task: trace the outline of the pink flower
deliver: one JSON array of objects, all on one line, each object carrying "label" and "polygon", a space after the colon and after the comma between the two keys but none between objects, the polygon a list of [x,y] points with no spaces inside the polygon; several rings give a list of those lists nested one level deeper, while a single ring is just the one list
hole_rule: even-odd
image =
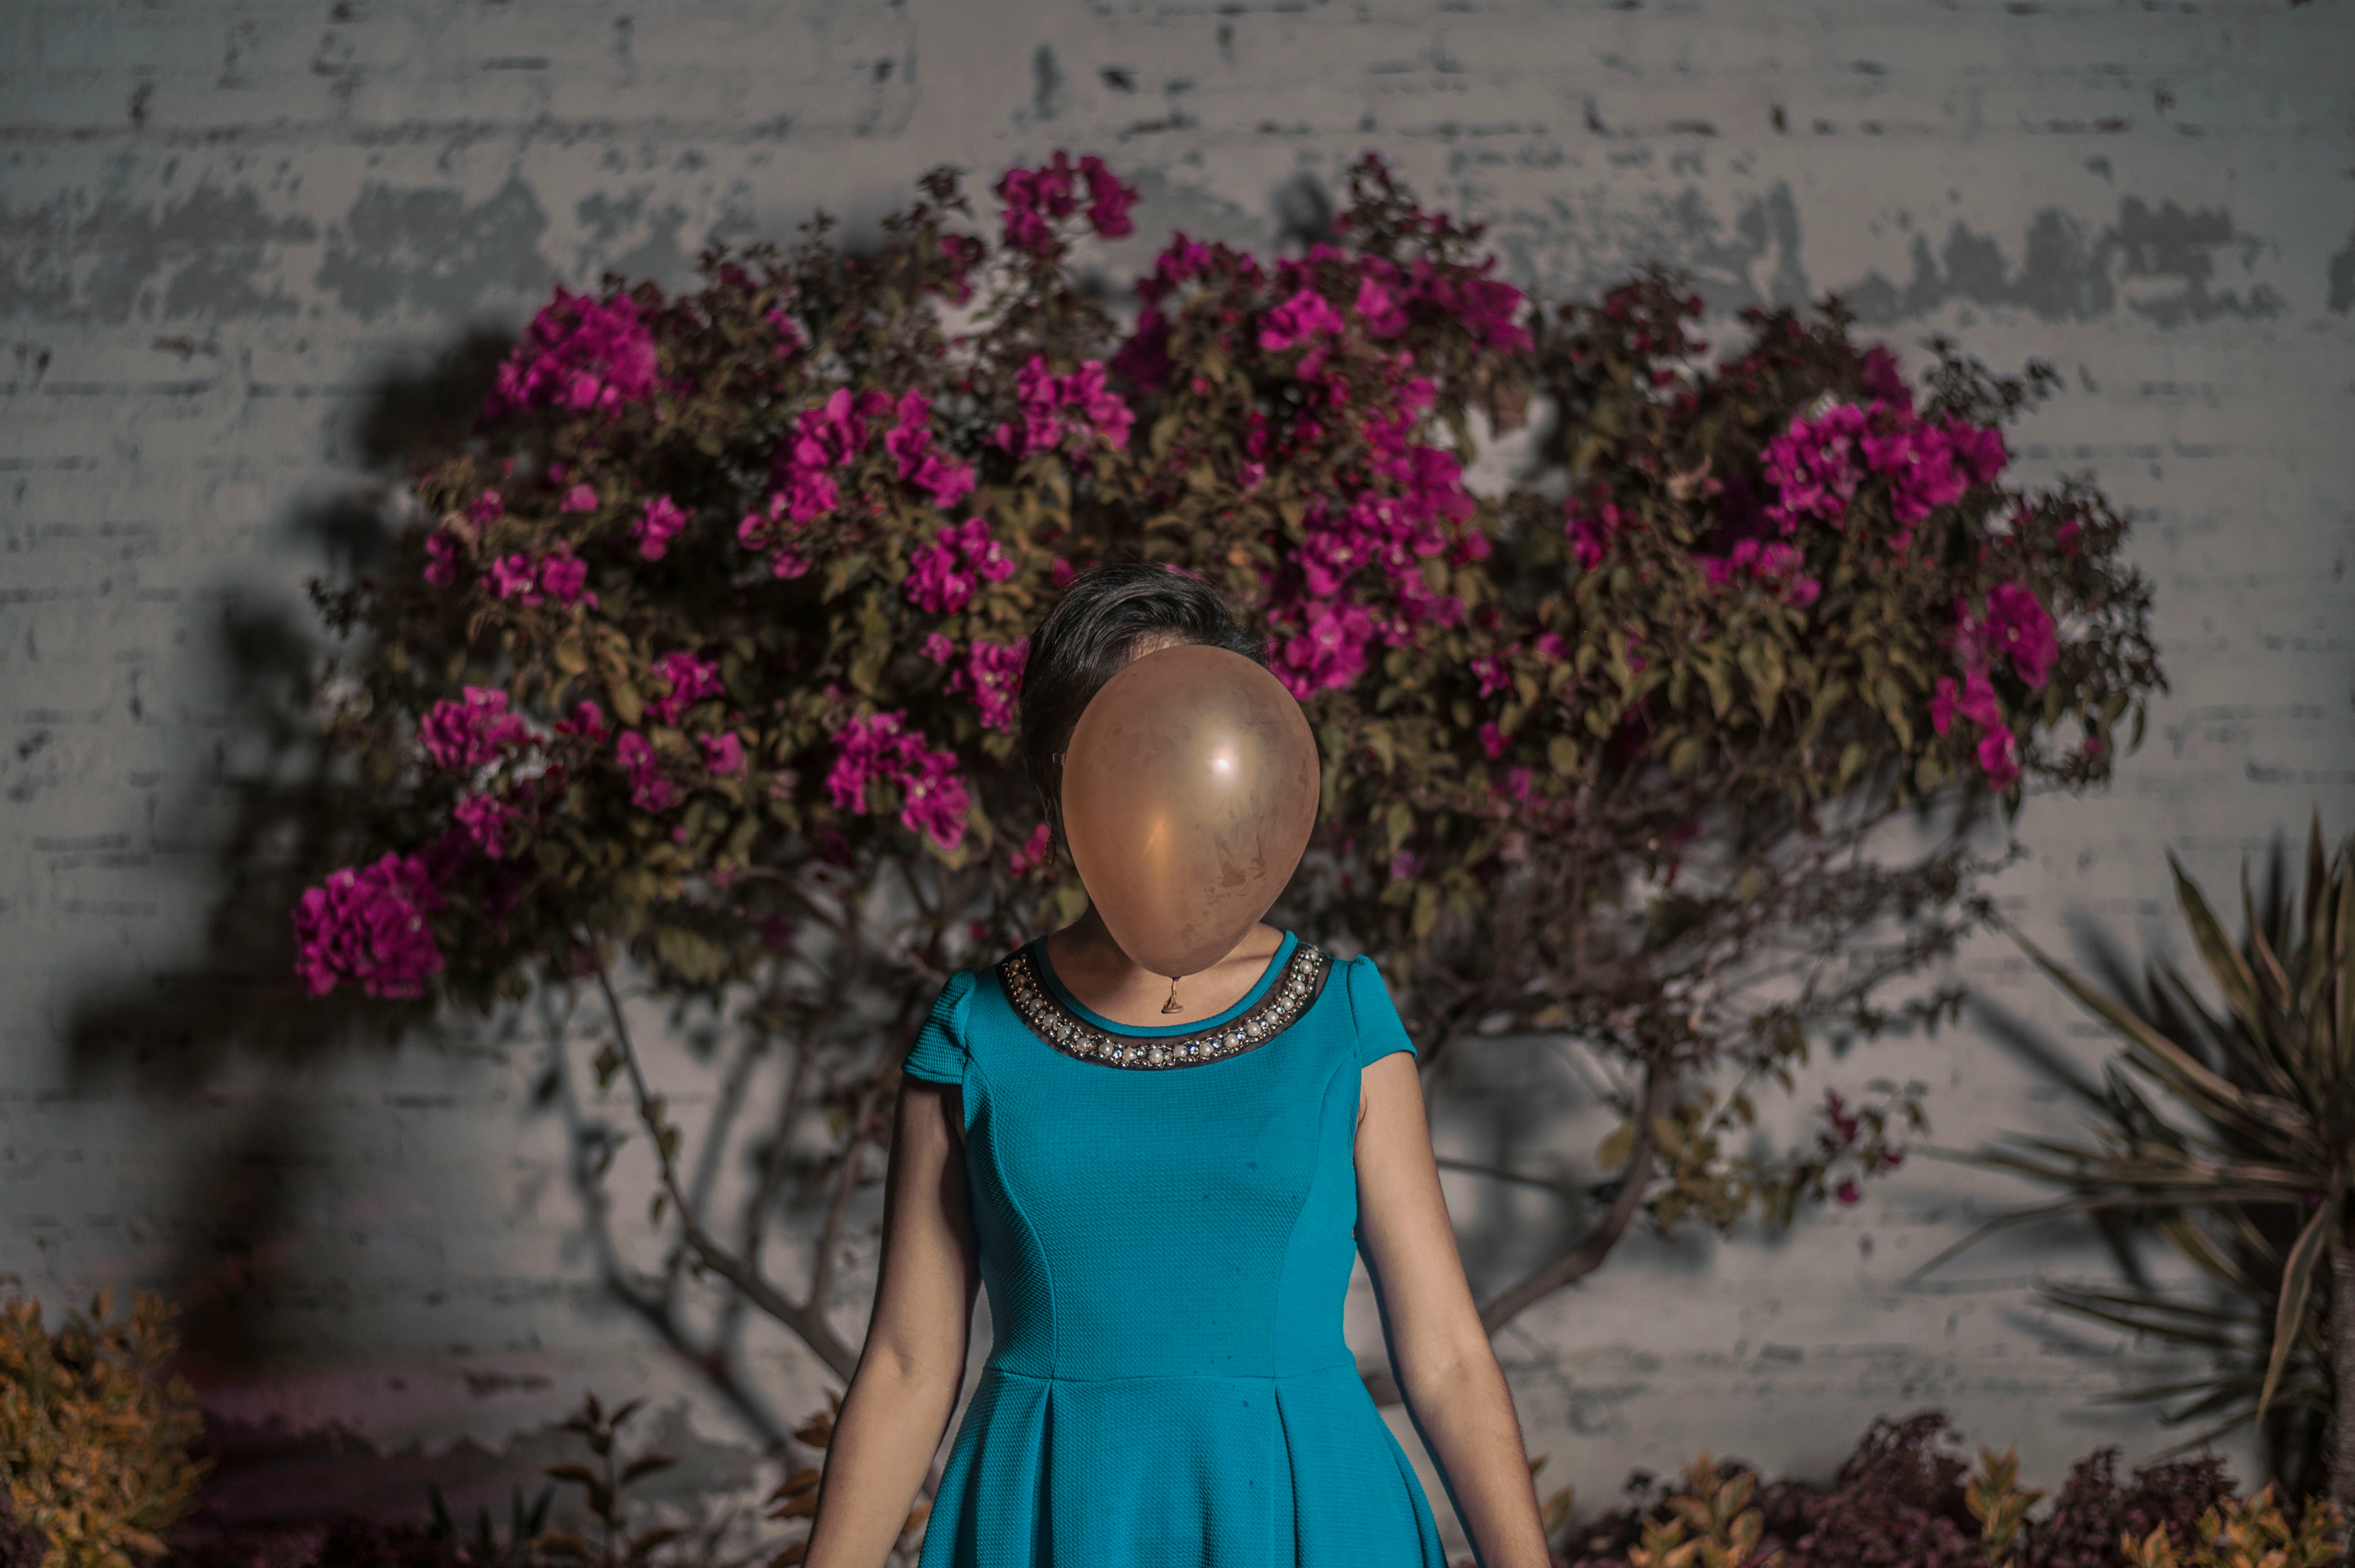
[{"label": "pink flower", "polygon": [[1069,560],[1059,558],[1050,564],[1050,574],[1053,585],[1058,588],[1067,587],[1077,576],[1077,570]]},{"label": "pink flower", "polygon": [[1605,502],[1595,514],[1583,511],[1574,500],[1566,503],[1564,531],[1573,556],[1582,570],[1592,571],[1600,563],[1611,540],[1621,531],[1625,520],[1615,504]]},{"label": "pink flower", "polygon": [[589,484],[581,483],[571,486],[562,497],[559,507],[559,513],[579,513],[592,512],[597,509],[599,502],[596,491]]},{"label": "pink flower", "polygon": [[1841,1179],[1835,1190],[1835,1197],[1839,1203],[1845,1206],[1851,1206],[1861,1200],[1861,1188],[1854,1178]]},{"label": "pink flower", "polygon": [[1510,739],[1493,720],[1483,722],[1478,731],[1479,742],[1486,756],[1491,760],[1500,757],[1510,745]]},{"label": "pink flower", "polygon": [[2008,727],[1997,726],[1983,738],[1977,749],[1977,759],[1990,784],[1998,790],[2009,789],[2021,777],[2015,736]]},{"label": "pink flower", "polygon": [[773,308],[765,314],[764,319],[776,333],[778,341],[773,352],[773,357],[788,357],[808,347],[808,337],[801,325],[791,315],[780,308]]},{"label": "pink flower", "polygon": [[795,932],[794,923],[780,912],[771,912],[761,920],[756,928],[765,945],[775,951],[783,952],[791,946]]},{"label": "pink flower", "polygon": [[641,812],[655,813],[666,809],[677,800],[677,788],[661,774],[659,758],[648,738],[637,731],[624,731],[616,742],[616,760],[632,789],[633,803]]},{"label": "pink flower", "polygon": [[944,635],[936,631],[927,635],[920,648],[923,656],[937,665],[946,665],[954,657],[956,646],[953,640]]},{"label": "pink flower", "polygon": [[1984,670],[1967,672],[1959,693],[1952,677],[1940,677],[1936,682],[1930,706],[1934,729],[1940,735],[1946,735],[1957,712],[1984,731],[2001,728],[2001,712],[1995,694]]},{"label": "pink flower", "polygon": [[896,426],[884,436],[885,450],[894,458],[900,480],[926,492],[935,506],[949,509],[974,489],[975,475],[971,465],[951,462],[932,449],[931,400],[922,389],[912,389],[902,395],[896,405]]},{"label": "pink flower", "polygon": [[1796,608],[1806,608],[1820,596],[1821,583],[1803,574],[1804,557],[1797,547],[1783,542],[1746,539],[1736,541],[1726,557],[1696,556],[1692,559],[1713,587],[1726,588],[1742,580],[1775,588],[1785,602]]},{"label": "pink flower", "polygon": [[672,652],[655,661],[654,673],[669,684],[668,695],[645,706],[646,713],[661,724],[675,724],[687,709],[700,700],[724,694],[716,661],[701,659],[688,652]]},{"label": "pink flower", "polygon": [[1469,661],[1469,667],[1478,682],[1478,696],[1485,699],[1498,691],[1508,689],[1512,684],[1510,668],[1505,657],[1497,653],[1476,656]]},{"label": "pink flower", "polygon": [[1993,485],[2009,463],[2010,458],[1999,429],[1976,426],[1950,415],[1943,427],[1955,461],[1973,485]]},{"label": "pink flower", "polygon": [[641,517],[633,524],[632,531],[644,560],[659,560],[665,555],[670,542],[687,524],[689,517],[666,493],[647,501]]},{"label": "pink flower", "polygon": [[593,608],[598,604],[598,595],[585,588],[587,562],[566,552],[543,558],[539,564],[538,575],[539,586],[548,597],[566,605],[584,603]]},{"label": "pink flower", "polygon": [[425,550],[428,560],[422,572],[425,581],[435,586],[447,587],[455,581],[458,549],[457,541],[448,534],[438,531],[429,536],[425,543]]},{"label": "pink flower", "polygon": [[698,740],[705,755],[707,770],[717,775],[730,776],[741,773],[745,765],[745,754],[741,737],[735,731],[727,731],[715,735],[701,735]]},{"label": "pink flower", "polygon": [[357,983],[373,997],[411,998],[421,995],[424,979],[445,966],[428,920],[444,905],[422,857],[389,853],[371,866],[344,868],[330,873],[323,886],[305,890],[293,915],[299,952],[297,969],[312,996],[325,996],[340,983]]},{"label": "pink flower", "polygon": [[593,745],[602,744],[608,732],[603,709],[593,700],[583,699],[576,705],[571,716],[557,720],[554,729],[559,735],[580,735]]},{"label": "pink flower", "polygon": [[1388,879],[1392,881],[1410,880],[1421,874],[1424,862],[1423,857],[1411,849],[1402,848],[1393,854],[1386,868]]},{"label": "pink flower", "polygon": [[1115,240],[1129,237],[1135,229],[1128,213],[1140,197],[1137,188],[1121,183],[1100,157],[1090,155],[1082,158],[1080,166],[1089,192],[1087,217],[1094,231],[1103,239]]},{"label": "pink flower", "polygon": [[1275,672],[1296,699],[1305,699],[1317,690],[1342,688],[1353,682],[1367,666],[1366,647],[1377,630],[1372,615],[1360,604],[1324,603],[1311,605],[1304,630],[1283,643]]},{"label": "pink flower", "polygon": [[1134,420],[1133,411],[1107,385],[1105,366],[1103,361],[1086,360],[1069,375],[1054,375],[1043,355],[1035,355],[1016,377],[1017,399],[1024,419],[1020,427],[1003,423],[993,436],[994,443],[1021,456],[1064,447],[1080,453],[1097,442],[1114,450],[1124,450]]},{"label": "pink flower", "polygon": [[1985,635],[1990,648],[2008,654],[2021,679],[2032,688],[2041,688],[2047,682],[2058,654],[2055,622],[2030,589],[2017,583],[2002,583],[1988,590]]},{"label": "pink flower", "polygon": [[1010,248],[1041,255],[1052,251],[1055,241],[1050,221],[1068,218],[1076,209],[1075,173],[1067,153],[1058,150],[1049,164],[1034,169],[1009,169],[1001,176],[995,192],[1007,208],[1002,219],[1004,243]]},{"label": "pink flower", "polygon": [[1051,831],[1048,824],[1041,822],[1035,828],[1026,842],[1010,852],[1008,859],[1008,870],[1014,876],[1019,878],[1048,868],[1051,863]]},{"label": "pink flower", "polygon": [[[1258,332],[1259,347],[1270,353],[1282,352],[1320,336],[1337,336],[1346,330],[1346,322],[1320,294],[1305,286],[1282,304],[1267,313]],[[1304,360],[1303,376],[1315,374]]]},{"label": "pink flower", "polygon": [[527,743],[531,735],[521,717],[507,713],[508,694],[501,688],[469,686],[464,688],[464,699],[439,700],[420,720],[419,740],[423,750],[436,766],[452,771],[471,771],[500,757],[507,747]]},{"label": "pink flower", "polygon": [[623,405],[652,396],[657,381],[658,361],[654,337],[635,300],[626,294],[602,301],[558,286],[553,301],[537,315],[513,354],[501,367],[485,410],[485,418],[496,418],[537,408],[617,411]]},{"label": "pink flower", "polygon": [[487,855],[499,859],[505,852],[506,829],[517,815],[513,807],[495,795],[479,795],[461,798],[453,808],[453,816],[477,846]]},{"label": "pink flower", "polygon": [[1029,641],[1026,635],[1007,645],[977,640],[971,646],[966,667],[952,676],[949,689],[970,692],[980,710],[984,729],[1012,731]]},{"label": "pink flower", "polygon": [[1370,337],[1380,338],[1394,336],[1405,330],[1409,324],[1407,315],[1382,283],[1369,274],[1361,278],[1353,308]]},{"label": "pink flower", "polygon": [[493,561],[488,577],[495,593],[502,599],[517,598],[526,607],[541,603],[537,565],[529,556],[520,553],[512,553]]},{"label": "pink flower", "polygon": [[868,786],[878,782],[899,784],[902,791],[901,825],[930,837],[943,850],[954,851],[962,841],[970,801],[953,752],[932,751],[920,736],[904,729],[905,713],[892,710],[853,720],[834,736],[838,753],[826,781],[835,808],[866,814]]},{"label": "pink flower", "polygon": [[1560,634],[1550,631],[1540,635],[1534,644],[1535,650],[1540,657],[1550,664],[1559,663],[1569,655],[1569,645]]},{"label": "pink flower", "polygon": [[792,543],[803,530],[800,523],[794,518],[792,498],[784,492],[772,492],[767,500],[765,512],[747,513],[739,523],[738,537],[741,546],[749,549],[768,549],[773,575],[780,579],[795,579],[810,571],[810,561]]},{"label": "pink flower", "polygon": [[1892,517],[1902,527],[1919,523],[1937,507],[1956,501],[1968,488],[1967,477],[1955,470],[1953,448],[1942,429],[1915,423],[1907,416],[1884,422],[1884,428],[1863,433],[1858,445],[1871,470],[1889,478]]},{"label": "pink flower", "polygon": [[481,492],[470,505],[468,514],[470,520],[480,526],[495,520],[504,513],[505,506],[502,491],[487,487]]},{"label": "pink flower", "polygon": [[987,520],[975,516],[962,525],[942,528],[934,543],[910,553],[911,571],[902,591],[911,602],[930,613],[956,613],[967,604],[982,581],[1005,581],[1018,567],[1014,556],[991,538]]},{"label": "pink flower", "polygon": [[1885,346],[1874,345],[1863,357],[1859,367],[1860,378],[1865,390],[1878,400],[1905,410],[1912,409],[1912,392],[1892,353]]},{"label": "pink flower", "polygon": [[1779,494],[1779,500],[1766,508],[1766,515],[1788,535],[1805,517],[1813,517],[1834,522],[1841,521],[1865,471],[1859,460],[1857,443],[1868,425],[1868,411],[1852,405],[1836,405],[1814,420],[1796,415],[1784,433],[1770,441],[1763,461],[1766,477]]}]

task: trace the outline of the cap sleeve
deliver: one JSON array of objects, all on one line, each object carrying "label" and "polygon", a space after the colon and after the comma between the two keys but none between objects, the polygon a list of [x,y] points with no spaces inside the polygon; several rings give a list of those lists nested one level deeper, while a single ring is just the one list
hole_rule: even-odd
[{"label": "cap sleeve", "polygon": [[977,978],[973,971],[961,971],[951,976],[942,990],[901,1066],[904,1075],[943,1083],[962,1084],[966,1054],[965,1035],[967,1013]]},{"label": "cap sleeve", "polygon": [[1415,1047],[1406,1031],[1372,957],[1362,955],[1346,964],[1343,978],[1353,1018],[1360,1064],[1367,1065],[1396,1051],[1415,1051]]}]

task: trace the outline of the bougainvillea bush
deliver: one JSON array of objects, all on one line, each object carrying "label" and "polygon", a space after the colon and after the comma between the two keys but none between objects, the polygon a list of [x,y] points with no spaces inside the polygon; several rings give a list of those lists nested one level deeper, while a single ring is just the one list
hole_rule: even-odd
[{"label": "bougainvillea bush", "polygon": [[[1918,386],[1838,310],[1750,312],[1721,355],[1697,338],[1703,306],[1668,273],[1644,273],[1594,302],[1540,306],[1498,278],[1476,228],[1423,209],[1368,157],[1330,240],[1278,259],[1175,235],[1116,314],[1081,276],[1073,248],[1129,236],[1135,193],[1099,160],[1057,158],[998,180],[996,214],[979,218],[946,172],[863,253],[838,247],[821,220],[796,244],[709,253],[698,289],[557,292],[501,372],[473,441],[428,456],[389,566],[317,597],[352,647],[327,682],[330,734],[353,763],[351,863],[306,894],[293,923],[311,988],[487,1006],[585,981],[612,1007],[599,1080],[625,1079],[648,1129],[678,1247],[847,1371],[853,1354],[823,1315],[849,1189],[874,1177],[900,1055],[943,976],[1078,912],[1082,896],[1009,755],[1028,627],[1077,570],[1136,558],[1210,580],[1256,627],[1321,739],[1327,785],[1317,839],[1277,915],[1305,934],[1380,957],[1440,1093],[1456,1044],[1476,1032],[1572,1031],[1623,1071],[1587,1240],[1489,1301],[1494,1323],[1595,1264],[1631,1222],[1781,1221],[1896,1164],[1914,1092],[1889,1084],[1829,1098],[1781,1156],[1734,1152],[1760,1083],[1789,1084],[1810,1041],[1936,1018],[1952,998],[1908,987],[1972,923],[1991,811],[2104,780],[2156,684],[2143,581],[2120,560],[2125,522],[2088,484],[2015,486],[2003,424],[2049,388],[2048,372],[1998,378],[1945,346]],[[678,1173],[686,1151],[627,1035],[613,974],[621,951],[651,992],[721,1009],[745,1052],[791,1062],[776,1113],[744,1118],[749,1211],[723,1225]],[[798,1298],[762,1272],[762,1240],[804,1199],[826,1217]],[[1466,486],[1476,442],[1518,432],[1528,459],[1501,494]],[[822,1118],[830,1156],[794,1155],[795,1118]]]}]

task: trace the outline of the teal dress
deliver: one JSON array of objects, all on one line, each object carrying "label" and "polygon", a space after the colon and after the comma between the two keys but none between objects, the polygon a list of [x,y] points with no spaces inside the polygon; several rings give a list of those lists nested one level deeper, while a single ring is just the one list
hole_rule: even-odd
[{"label": "teal dress", "polygon": [[1430,1501],[1362,1382],[1341,1328],[1358,1217],[1353,1150],[1361,1066],[1392,1051],[1413,1050],[1371,960],[1337,961],[1289,934],[1252,992],[1214,1020],[1157,1029],[1113,1025],[1064,991],[1036,941],[992,969],[953,976],[904,1063],[910,1075],[960,1086],[969,1200],[996,1339],[954,1442],[924,1531],[922,1568],[1446,1568]]}]

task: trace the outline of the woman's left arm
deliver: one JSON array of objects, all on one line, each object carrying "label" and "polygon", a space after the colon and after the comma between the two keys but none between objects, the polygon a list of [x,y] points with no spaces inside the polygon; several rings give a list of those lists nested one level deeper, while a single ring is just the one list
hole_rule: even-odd
[{"label": "woman's left arm", "polygon": [[1439,1181],[1413,1054],[1401,1050],[1363,1067],[1360,1111],[1354,1148],[1359,1190],[1358,1237],[1380,1302],[1400,1388],[1452,1496],[1482,1568],[1548,1568],[1549,1558],[1530,1472],[1510,1395],[1470,1292]]}]

